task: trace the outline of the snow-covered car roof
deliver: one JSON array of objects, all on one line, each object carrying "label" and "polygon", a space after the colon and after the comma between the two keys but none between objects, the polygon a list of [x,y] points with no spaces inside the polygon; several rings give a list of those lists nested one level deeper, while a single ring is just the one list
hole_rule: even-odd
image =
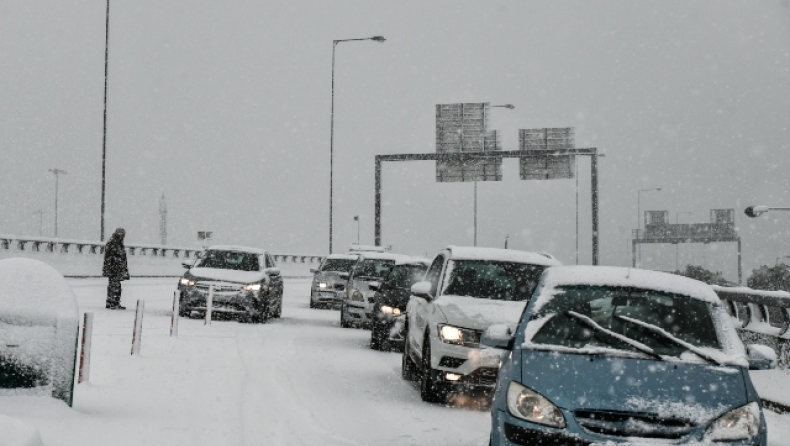
[{"label": "snow-covered car roof", "polygon": [[359,255],[360,260],[369,259],[382,259],[398,261],[399,260],[407,260],[411,258],[403,254],[398,254],[375,252],[360,252]]},{"label": "snow-covered car roof", "polygon": [[250,247],[235,245],[212,245],[207,248],[207,250],[233,251],[245,252],[260,255],[264,254],[266,251],[262,249],[258,248]]},{"label": "snow-covered car roof", "polygon": [[327,259],[340,259],[351,260],[355,260],[360,256],[357,254],[331,254],[324,257]]},{"label": "snow-covered car roof", "polygon": [[507,249],[487,248],[459,246],[448,246],[447,249],[451,251],[451,258],[455,260],[488,260],[495,261],[524,263],[550,266],[562,264],[552,256],[547,254],[542,254],[524,251]]},{"label": "snow-covered car roof", "polygon": [[552,288],[557,286],[580,285],[631,287],[653,290],[682,295],[717,304],[720,300],[714,291],[708,284],[682,276],[662,272],[623,267],[599,266],[558,266],[548,269],[543,276],[543,286]]},{"label": "snow-covered car roof", "polygon": [[430,266],[432,260],[425,258],[409,258],[407,259],[402,259],[396,260],[395,266],[402,265],[419,265]]}]

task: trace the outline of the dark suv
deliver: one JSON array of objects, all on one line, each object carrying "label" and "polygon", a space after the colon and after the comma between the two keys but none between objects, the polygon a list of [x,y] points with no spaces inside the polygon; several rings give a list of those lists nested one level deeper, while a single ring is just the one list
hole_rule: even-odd
[{"label": "dark suv", "polygon": [[372,327],[370,347],[377,350],[389,349],[402,350],[403,342],[403,334],[399,328],[404,325],[396,323],[405,313],[410,296],[410,289],[413,284],[422,280],[431,262],[429,259],[412,259],[397,261],[394,267],[380,285],[370,287],[377,289],[374,299],[372,314]]}]

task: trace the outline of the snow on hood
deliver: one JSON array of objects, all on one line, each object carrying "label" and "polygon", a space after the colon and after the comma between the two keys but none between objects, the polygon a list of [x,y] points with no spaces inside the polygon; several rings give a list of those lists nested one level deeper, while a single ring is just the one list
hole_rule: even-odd
[{"label": "snow on hood", "polygon": [[433,302],[440,309],[449,324],[478,330],[484,330],[494,324],[505,324],[516,326],[523,312],[526,302],[520,301],[502,301],[462,296],[442,295]]},{"label": "snow on hood", "polygon": [[18,325],[36,325],[55,326],[59,321],[68,320],[78,324],[79,315],[75,297],[70,287],[62,275],[53,268],[45,263],[37,260],[22,258],[0,259],[0,322]]},{"label": "snow on hood", "polygon": [[43,444],[39,431],[33,426],[16,419],[9,417],[0,415],[0,444],[10,446],[42,446]]},{"label": "snow on hood", "polygon": [[265,273],[262,271],[242,271],[225,269],[209,268],[196,267],[189,270],[189,273],[198,280],[203,279],[210,279],[220,281],[239,283],[246,283],[259,282],[265,277]]}]

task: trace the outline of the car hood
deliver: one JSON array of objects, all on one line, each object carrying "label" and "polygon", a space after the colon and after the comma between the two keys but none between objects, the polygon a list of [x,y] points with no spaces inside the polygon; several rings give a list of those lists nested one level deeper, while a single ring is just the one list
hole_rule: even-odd
[{"label": "car hood", "polygon": [[578,354],[521,349],[521,383],[546,397],[558,406],[570,411],[581,409],[620,412],[648,412],[657,414],[660,418],[679,418],[703,424],[734,408],[747,403],[747,391],[742,369],[738,367],[724,367],[690,363]]},{"label": "car hood", "polygon": [[314,280],[320,282],[324,282],[333,284],[336,283],[346,283],[348,278],[341,278],[338,272],[330,271],[321,271],[314,274]]},{"label": "car hood", "polygon": [[243,271],[209,268],[193,268],[188,272],[197,280],[206,279],[238,283],[248,283],[259,282],[265,277],[265,273],[261,271]]},{"label": "car hood", "polygon": [[443,295],[433,302],[439,308],[449,324],[477,330],[484,330],[494,324],[507,324],[515,327],[520,319],[525,306],[526,302],[505,301],[459,296]]}]

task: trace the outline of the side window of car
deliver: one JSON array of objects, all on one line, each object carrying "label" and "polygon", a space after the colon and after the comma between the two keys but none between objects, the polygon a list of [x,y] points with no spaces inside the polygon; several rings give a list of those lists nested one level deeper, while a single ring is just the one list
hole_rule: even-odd
[{"label": "side window of car", "polygon": [[426,273],[425,280],[431,282],[431,295],[436,296],[440,276],[444,262],[444,255],[438,255],[433,262]]}]

